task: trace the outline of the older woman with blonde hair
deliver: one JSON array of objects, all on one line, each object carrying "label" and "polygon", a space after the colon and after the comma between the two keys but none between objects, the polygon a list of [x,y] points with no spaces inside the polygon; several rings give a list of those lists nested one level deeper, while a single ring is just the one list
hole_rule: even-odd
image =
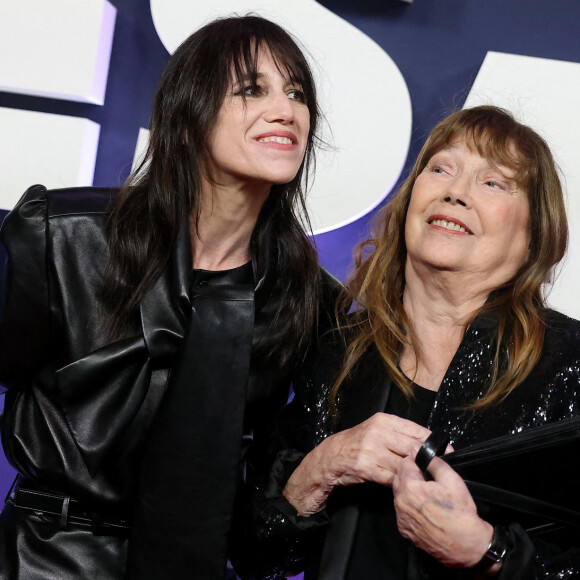
[{"label": "older woman with blonde hair", "polygon": [[426,481],[415,461],[416,452],[435,428],[449,432],[454,450],[497,437],[517,433],[580,414],[580,323],[546,307],[544,291],[566,249],[568,232],[561,185],[551,152],[542,137],[504,111],[489,105],[457,112],[437,125],[425,143],[408,179],[379,215],[377,233],[359,249],[356,268],[342,302],[355,301],[357,308],[344,319],[342,333],[327,337],[302,380],[295,382],[295,397],[279,420],[276,444],[279,452],[260,512],[263,537],[316,537],[330,517],[324,548],[307,566],[306,578],[343,579],[378,578],[399,579],[496,577],[503,579],[569,577],[580,573],[577,538],[559,536],[554,546],[527,532],[522,522],[490,523],[478,509],[462,478],[443,460],[435,457],[429,469],[433,481]]}]

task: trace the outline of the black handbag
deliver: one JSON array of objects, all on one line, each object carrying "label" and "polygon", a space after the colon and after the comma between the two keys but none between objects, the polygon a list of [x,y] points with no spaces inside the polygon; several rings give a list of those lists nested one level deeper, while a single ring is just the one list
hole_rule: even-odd
[{"label": "black handbag", "polygon": [[442,432],[434,432],[417,455],[417,463],[425,473],[429,459],[435,455],[439,455],[462,476],[476,503],[480,516],[494,524],[507,524],[518,521],[530,534],[551,536],[555,532],[563,531],[574,536],[580,536],[580,417],[574,417],[527,430],[519,433],[494,438],[442,456],[448,439]]}]

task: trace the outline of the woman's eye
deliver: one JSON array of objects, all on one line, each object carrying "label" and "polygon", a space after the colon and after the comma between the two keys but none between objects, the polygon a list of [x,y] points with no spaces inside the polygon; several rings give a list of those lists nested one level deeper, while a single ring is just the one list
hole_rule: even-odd
[{"label": "woman's eye", "polygon": [[505,190],[506,189],[506,185],[502,182],[497,180],[488,180],[484,183],[488,186],[493,189]]},{"label": "woman's eye", "polygon": [[436,173],[441,174],[445,173],[445,171],[443,167],[439,165],[432,165],[430,169],[432,173]]},{"label": "woman's eye", "polygon": [[256,84],[254,85],[250,85],[244,88],[244,91],[245,95],[250,96],[258,96],[262,94],[263,90],[261,86]]},{"label": "woman's eye", "polygon": [[263,91],[262,87],[256,84],[250,84],[246,85],[234,92],[234,95],[237,96],[251,97],[260,96]]},{"label": "woman's eye", "polygon": [[306,99],[305,95],[303,91],[299,89],[293,89],[288,92],[288,97],[293,100],[295,100],[301,103],[306,103]]}]

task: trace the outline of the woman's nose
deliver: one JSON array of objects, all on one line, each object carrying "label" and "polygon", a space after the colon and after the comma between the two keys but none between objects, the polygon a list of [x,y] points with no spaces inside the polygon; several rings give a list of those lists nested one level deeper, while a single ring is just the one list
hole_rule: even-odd
[{"label": "woman's nose", "polygon": [[270,122],[291,123],[294,119],[294,109],[292,101],[285,92],[277,92],[271,94],[269,97],[265,114],[265,119]]},{"label": "woman's nose", "polygon": [[471,201],[470,184],[467,179],[461,178],[457,178],[451,183],[444,196],[443,201],[455,205],[460,205],[464,207],[471,207]]},{"label": "woman's nose", "polygon": [[460,194],[453,193],[449,193],[444,199],[445,202],[450,203],[453,205],[457,204],[462,206],[467,207],[467,203],[464,199]]}]

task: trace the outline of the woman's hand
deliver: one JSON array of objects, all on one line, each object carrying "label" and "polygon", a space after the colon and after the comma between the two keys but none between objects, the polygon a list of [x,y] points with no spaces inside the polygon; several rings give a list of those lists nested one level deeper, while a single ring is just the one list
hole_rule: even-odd
[{"label": "woman's hand", "polygon": [[429,430],[413,422],[396,416],[377,412],[375,415],[355,427],[330,436],[306,456],[290,478],[284,490],[284,496],[296,509],[299,515],[308,516],[323,509],[332,490],[338,486],[347,486],[369,481],[391,487],[400,462],[403,458],[416,451],[430,434]]},{"label": "woman's hand", "polygon": [[400,462],[393,484],[394,499],[398,526],[400,533],[418,547],[430,554],[446,566],[468,568],[478,563],[486,551],[493,534],[493,527],[478,516],[475,504],[463,480],[451,467],[438,457],[433,458],[428,469],[435,481],[425,481],[419,469],[414,463],[414,454]]}]

